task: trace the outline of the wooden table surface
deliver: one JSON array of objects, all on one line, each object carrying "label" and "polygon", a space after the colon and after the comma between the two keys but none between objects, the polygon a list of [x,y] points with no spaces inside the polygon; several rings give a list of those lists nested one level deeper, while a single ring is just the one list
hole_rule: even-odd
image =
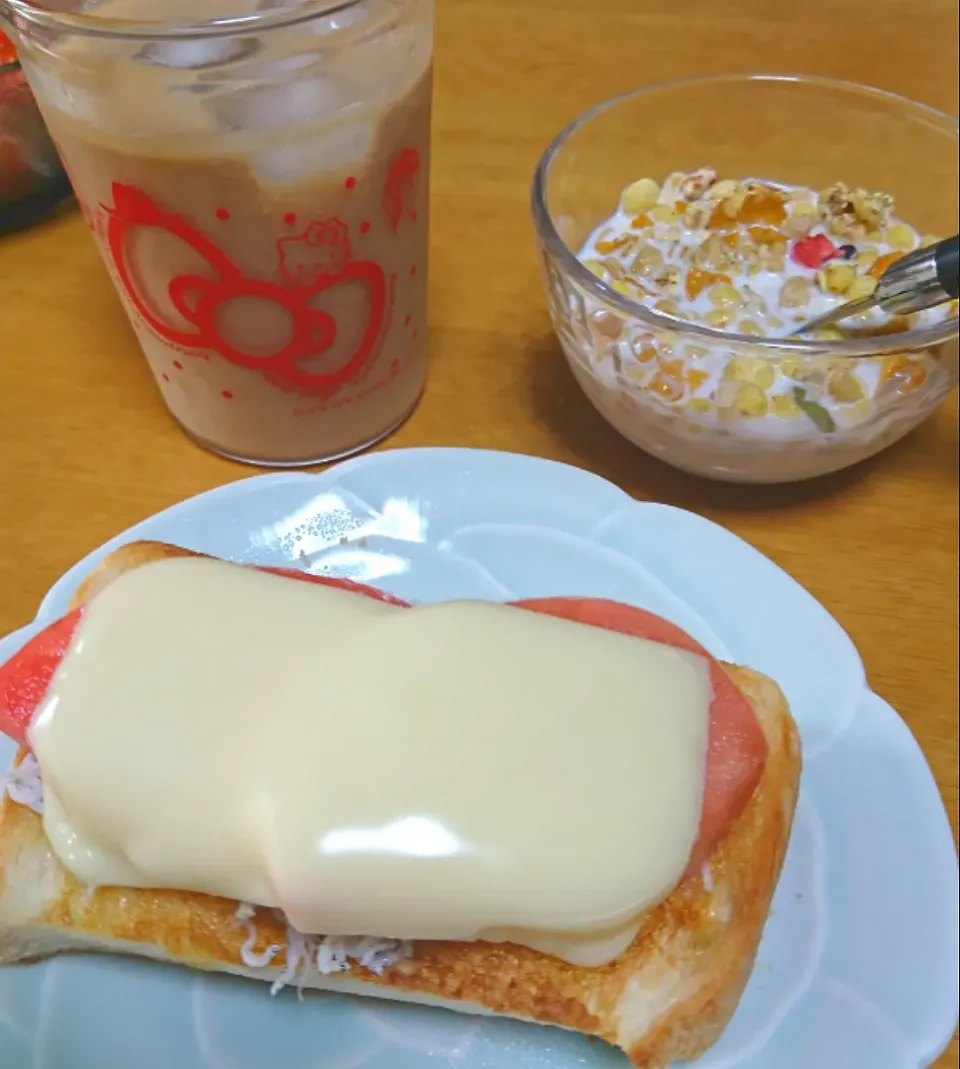
[{"label": "wooden table surface", "polygon": [[[733,488],[688,477],[651,460],[619,438],[590,407],[566,370],[550,331],[537,273],[527,202],[530,176],[541,150],[560,126],[591,104],[642,83],[711,72],[762,70],[815,73],[875,84],[956,114],[958,49],[956,0],[846,0],[842,16],[833,0],[807,0],[788,9],[763,1],[659,0],[441,0],[438,13],[431,272],[431,374],[419,411],[383,448],[428,445],[477,446],[541,455],[585,467],[613,481],[638,498],[669,502],[704,514],[745,538],[798,579],[836,616],[861,651],[872,686],[901,712],[920,741],[946,801],[956,837],[958,794],[958,413],[956,392],[926,425],[884,455],[849,472],[803,485],[774,488]],[[67,567],[115,533],[185,497],[254,472],[196,449],[170,422],[80,216],[71,213],[29,232],[0,239],[0,301],[0,634],[28,622],[47,588]],[[958,1065],[956,1039],[937,1069]]]}]

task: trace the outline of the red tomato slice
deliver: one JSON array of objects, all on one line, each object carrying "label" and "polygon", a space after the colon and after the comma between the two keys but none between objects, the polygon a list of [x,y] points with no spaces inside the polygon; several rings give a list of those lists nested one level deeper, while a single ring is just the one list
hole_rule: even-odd
[{"label": "red tomato slice", "polygon": [[57,620],[32,638],[0,668],[0,732],[7,735],[20,745],[25,745],[27,728],[45,693],[55,671],[70,642],[82,615],[82,608],[78,608]]},{"label": "red tomato slice", "polygon": [[649,612],[611,600],[581,597],[549,597],[515,602],[520,607],[662,643],[702,655],[708,659],[714,693],[711,705],[703,809],[698,839],[693,850],[687,872],[695,874],[709,857],[753,795],[764,769],[768,753],[766,740],[751,706],[719,663],[698,643],[679,627]]},{"label": "red tomato slice", "polygon": [[285,577],[336,588],[370,597],[387,603],[403,607],[410,607],[408,603],[394,596],[368,585],[348,579],[313,574],[287,568],[258,566],[258,570]]}]

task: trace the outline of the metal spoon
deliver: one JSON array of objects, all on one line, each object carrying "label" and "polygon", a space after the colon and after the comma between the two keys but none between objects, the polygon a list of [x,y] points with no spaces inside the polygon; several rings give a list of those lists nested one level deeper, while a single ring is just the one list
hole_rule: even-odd
[{"label": "metal spoon", "polygon": [[809,321],[794,331],[795,335],[808,333],[878,307],[889,314],[904,315],[943,303],[960,295],[960,237],[954,236],[926,248],[915,250],[896,261],[881,275],[875,290],[870,296],[839,305],[828,312]]}]

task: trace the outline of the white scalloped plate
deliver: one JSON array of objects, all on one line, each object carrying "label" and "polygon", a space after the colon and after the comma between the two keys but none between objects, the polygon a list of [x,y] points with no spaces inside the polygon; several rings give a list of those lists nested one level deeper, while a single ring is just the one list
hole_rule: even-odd
[{"label": "white scalloped plate", "polygon": [[[920,749],[896,712],[866,687],[862,663],[850,640],[824,609],[780,569],[733,535],[697,516],[666,506],[636,502],[612,485],[583,471],[534,458],[478,451],[444,449],[387,452],[349,461],[322,475],[282,474],[245,479],[185,502],[125,532],[75,566],[48,593],[33,624],[0,642],[0,661],[65,608],[71,592],[107,551],[133,538],[157,538],[240,561],[297,564],[374,583],[407,599],[434,600],[455,597],[510,598],[562,593],[610,596],[646,607],[683,626],[717,655],[767,672],[783,685],[806,745],[803,785],[791,847],[752,980],[731,1026],[697,1069],[915,1069],[931,1064],[952,1035],[958,1007],[958,867],[945,810]],[[68,957],[36,965],[0,968],[0,1064],[6,1069],[578,1069],[627,1069],[622,1054],[558,1030],[341,997],[269,996],[266,986],[125,959]],[[13,750],[2,740],[0,768]]]}]

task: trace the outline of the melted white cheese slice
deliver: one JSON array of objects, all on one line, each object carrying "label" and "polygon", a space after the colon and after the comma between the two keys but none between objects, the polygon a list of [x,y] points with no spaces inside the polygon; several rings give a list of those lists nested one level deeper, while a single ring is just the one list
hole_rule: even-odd
[{"label": "melted white cheese slice", "polygon": [[61,861],[87,884],[178,888],[276,907],[302,932],[415,939],[513,939],[588,965],[611,959],[629,941],[643,912],[671,891],[688,863],[700,820],[711,689],[705,660],[669,647],[507,606],[465,601],[403,609],[350,593],[201,558],[155,562],[119,577],[89,604],[31,728],[30,740],[45,776],[45,829]]}]

